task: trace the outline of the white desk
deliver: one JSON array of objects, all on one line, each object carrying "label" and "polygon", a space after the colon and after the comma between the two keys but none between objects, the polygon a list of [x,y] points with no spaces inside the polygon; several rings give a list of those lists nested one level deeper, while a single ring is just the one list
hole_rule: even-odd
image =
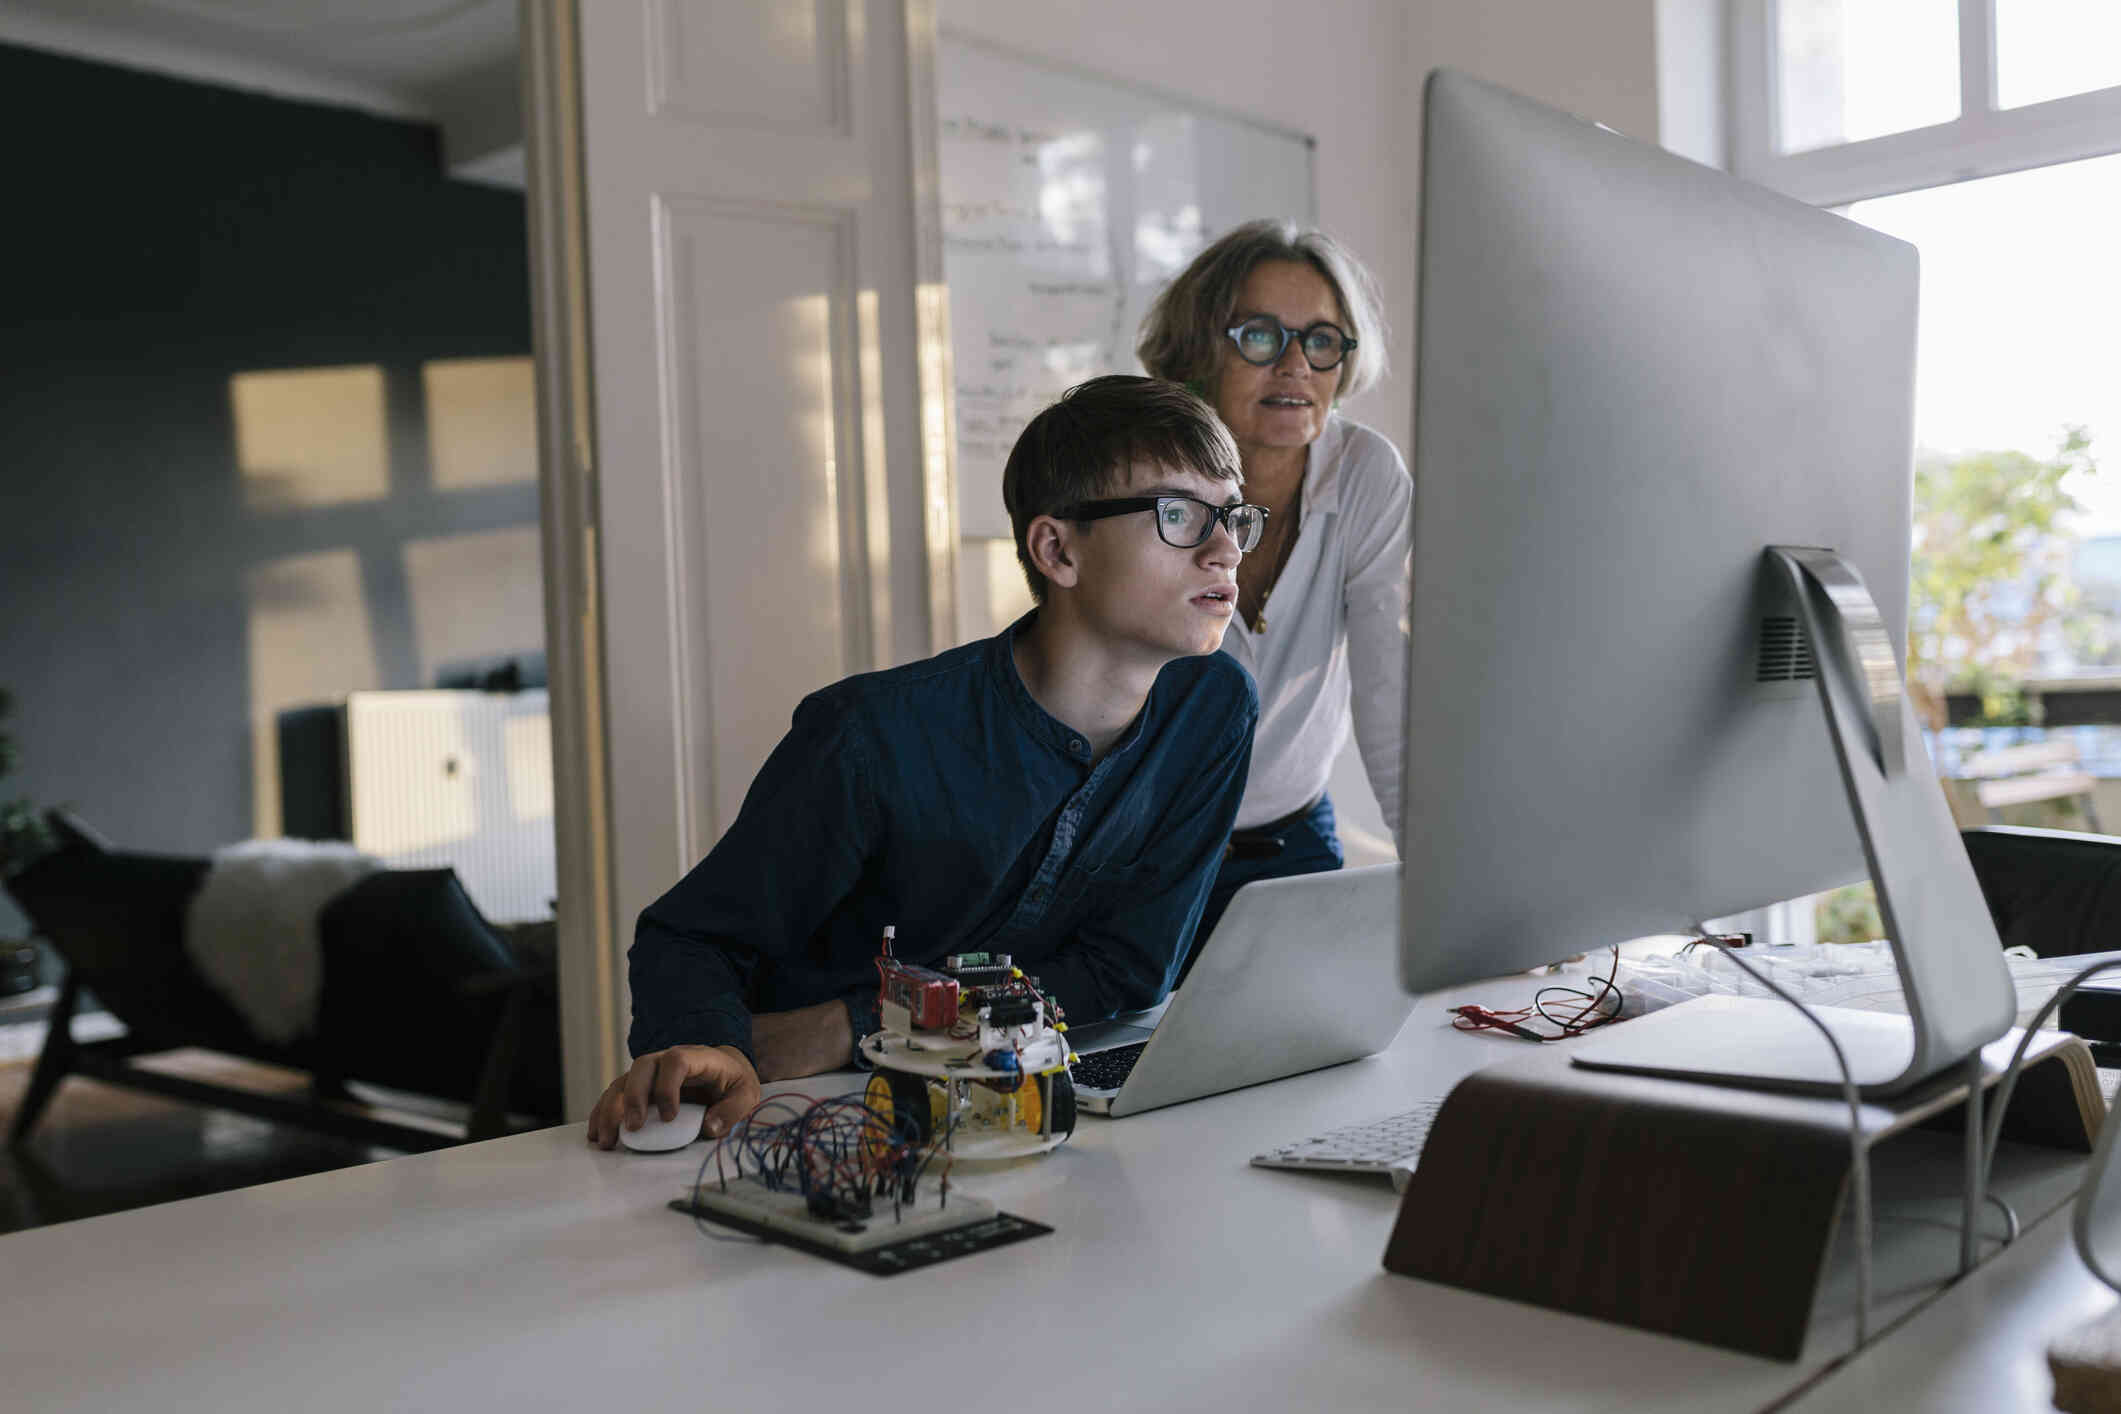
[{"label": "white desk", "polygon": [[[1385,1274],[1378,1263],[1397,1206],[1384,1181],[1251,1169],[1250,1153],[1312,1131],[1397,1110],[1520,1044],[1450,1033],[1438,1005],[1426,1003],[1388,1054],[1269,1086],[1112,1122],[1086,1116],[1070,1144],[1045,1159],[958,1180],[1056,1232],[1017,1245],[889,1279],[877,1279],[777,1246],[708,1240],[666,1206],[693,1174],[703,1146],[668,1156],[587,1148],[576,1125],[0,1238],[0,1387],[11,1407],[48,1411],[713,1408],[798,1411],[858,1397],[864,1410],[937,1410],[1006,1373],[1034,1383],[1008,1406],[1220,1409],[1757,1410],[1803,1386],[1848,1347],[1840,1321],[1817,1330],[1805,1360],[1793,1366],[1725,1352]],[[1939,1305],[1820,1390],[1819,1409],[1856,1387],[1869,1407],[1910,1407],[1897,1394],[1903,1370],[1937,1369],[1936,1357],[1984,1320]],[[1950,1294],[2014,1302],[2009,1261]],[[1524,993],[1527,979],[1459,990],[1450,999],[1501,1003]],[[2061,1224],[2048,1222],[2013,1257],[2035,1261]]]},{"label": "white desk", "polygon": [[1999,1411],[2051,1411],[2052,1382],[2045,1359],[2047,1344],[2071,1328],[2115,1309],[2116,1295],[2092,1277],[2074,1252],[2066,1212],[2044,1223],[1912,1317],[1905,1326],[1871,1347],[1790,1407],[1792,1414],[1874,1414],[1887,1409],[1919,1409],[1928,1414],[1995,1414]]}]

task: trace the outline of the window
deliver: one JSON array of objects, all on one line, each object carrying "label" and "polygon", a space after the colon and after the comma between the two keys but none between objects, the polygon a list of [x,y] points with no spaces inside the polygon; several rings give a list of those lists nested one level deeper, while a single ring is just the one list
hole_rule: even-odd
[{"label": "window", "polygon": [[1731,0],[1732,167],[1738,174],[1807,201],[1827,206],[2121,151],[2121,7],[2104,0]]},{"label": "window", "polygon": [[[2121,284],[2114,280],[2110,233],[2121,218],[2121,5],[2105,0],[1730,0],[1731,165],[1738,174],[1907,240],[1921,250],[1923,280],[1917,391],[1916,569],[1910,600],[1910,687],[1930,724],[1982,723],[1935,734],[1931,748],[1948,777],[1979,753],[2046,736],[2075,747],[2074,766],[2104,779],[2121,775],[2121,725],[2121,700],[2121,340]],[[1818,918],[1821,937],[1874,936],[1875,922],[1829,919],[1853,899],[1833,896]],[[2007,820],[2084,829],[2083,800]],[[1947,784],[1963,823],[1986,817],[1973,781]],[[2101,779],[2095,794],[2109,830],[2121,815],[2121,780]]]},{"label": "window", "polygon": [[1802,152],[1950,122],[1961,114],[1957,7],[1953,0],[1779,0],[1774,34],[1776,63],[1775,148],[1778,153]]},{"label": "window", "polygon": [[[1961,699],[1977,684],[1989,722],[2027,713],[2006,701],[2023,683],[2100,676],[2121,681],[2121,454],[2121,288],[2112,277],[2110,233],[2121,218],[2121,5],[2101,0],[1732,0],[1733,164],[1741,174],[1900,237],[1921,249],[1923,280],[1918,382],[1917,579],[1911,605],[1912,676],[1928,670],[1929,719],[1941,725],[1944,677]],[[1939,552],[2008,539],[2009,554]]]},{"label": "window", "polygon": [[1995,58],[1997,107],[2011,109],[2121,85],[2121,9],[2106,0],[2005,0],[1996,10]]},{"label": "window", "polygon": [[2111,229],[2121,218],[2121,154],[2021,171],[1853,203],[1846,215],[1916,245],[1923,259],[1916,412],[1916,563],[1910,615],[1910,676],[1933,725],[1941,725],[1946,695],[1957,694],[1961,721],[1974,710],[1989,723],[2017,723],[2029,715],[2028,688],[2114,675],[2121,663],[2113,569],[2121,544],[2121,477],[2094,471],[2100,460],[2121,471],[2121,357],[2110,332],[2121,327],[2121,285],[2111,278]]}]

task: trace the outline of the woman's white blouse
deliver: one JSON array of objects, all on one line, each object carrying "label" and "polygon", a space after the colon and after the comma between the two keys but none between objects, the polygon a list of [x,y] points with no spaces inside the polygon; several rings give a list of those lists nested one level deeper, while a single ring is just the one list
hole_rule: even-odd
[{"label": "woman's white blouse", "polygon": [[1255,677],[1261,708],[1246,789],[1234,825],[1242,830],[1273,822],[1302,808],[1320,796],[1352,726],[1368,778],[1396,843],[1400,827],[1400,793],[1413,480],[1400,454],[1384,436],[1334,413],[1308,451],[1297,543],[1266,603],[1264,632],[1255,633],[1235,615],[1222,646]]}]

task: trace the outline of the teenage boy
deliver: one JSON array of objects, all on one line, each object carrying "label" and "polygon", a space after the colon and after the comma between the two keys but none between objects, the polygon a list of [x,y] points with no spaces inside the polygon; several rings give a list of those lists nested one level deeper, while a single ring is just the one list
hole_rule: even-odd
[{"label": "teenage boy", "polygon": [[702,1132],[717,1137],[759,1101],[759,1082],[849,1067],[858,1039],[877,1028],[875,959],[884,926],[895,925],[897,955],[930,966],[952,951],[1008,951],[1078,1023],[1152,1005],[1168,990],[1200,917],[1246,779],[1258,702],[1249,676],[1219,648],[1236,601],[1236,564],[1263,528],[1264,512],[1240,502],[1238,449],[1209,406],[1174,383],[1115,375],[1080,384],[1026,426],[1004,470],[1004,498],[1036,607],[1002,634],[907,666],[853,677],[805,698],[726,834],[686,877],[641,915],[630,957],[633,1065],[596,1102],[587,1140],[607,1149],[654,1110],[670,1119],[682,1092],[708,1105]]}]

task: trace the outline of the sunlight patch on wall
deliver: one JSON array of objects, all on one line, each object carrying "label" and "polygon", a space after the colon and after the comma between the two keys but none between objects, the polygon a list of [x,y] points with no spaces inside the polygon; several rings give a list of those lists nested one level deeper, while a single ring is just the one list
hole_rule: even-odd
[{"label": "sunlight patch on wall", "polygon": [[988,545],[987,577],[988,611],[994,634],[1031,610],[1034,603],[1022,566],[1015,553],[1015,542],[989,540]]},{"label": "sunlight patch on wall", "polygon": [[335,701],[352,692],[382,686],[357,552],[347,549],[300,555],[262,563],[247,572],[249,703],[252,736],[254,834],[264,839],[282,833],[276,713],[289,707]]},{"label": "sunlight patch on wall", "polygon": [[[923,457],[922,514],[926,544],[940,549],[952,543],[959,534],[960,524],[956,461],[956,420],[953,413],[954,374],[948,289],[943,281],[923,281],[916,288],[920,406]],[[963,596],[962,577],[942,587],[953,600]],[[969,629],[962,619],[951,638],[962,641]],[[931,602],[931,612],[939,615],[946,611],[945,605]],[[968,572],[960,565],[948,571],[959,577]],[[931,626],[931,637],[940,644],[935,625]]]},{"label": "sunlight patch on wall", "polygon": [[230,396],[246,504],[251,510],[271,511],[384,499],[389,490],[389,446],[384,375],[380,366],[361,366],[242,372],[230,378]]},{"label": "sunlight patch on wall", "polygon": [[875,288],[861,289],[856,301],[858,374],[861,408],[858,430],[862,439],[862,499],[865,529],[864,549],[869,589],[869,662],[858,666],[881,667],[893,662],[890,558],[890,491],[888,486],[879,298]]},{"label": "sunlight patch on wall", "polygon": [[967,536],[960,541],[959,632],[963,642],[994,636],[1031,609],[1034,603],[1015,553],[1015,541]]},{"label": "sunlight patch on wall", "polygon": [[435,487],[448,490],[535,482],[537,459],[533,363],[529,357],[435,360],[422,365],[429,462]]},{"label": "sunlight patch on wall", "polygon": [[539,528],[534,524],[410,541],[402,549],[420,684],[433,685],[443,666],[543,650],[544,638]]},{"label": "sunlight patch on wall", "polygon": [[[817,498],[809,519],[808,562],[818,584],[835,593],[839,585],[841,537],[830,299],[824,295],[807,295],[783,301],[775,312],[775,341],[783,350],[795,407],[805,410],[799,414],[805,467],[819,468],[817,480],[806,489]],[[783,477],[776,496],[791,511],[801,506],[805,478],[785,476],[785,472],[761,467],[755,474]]]}]

